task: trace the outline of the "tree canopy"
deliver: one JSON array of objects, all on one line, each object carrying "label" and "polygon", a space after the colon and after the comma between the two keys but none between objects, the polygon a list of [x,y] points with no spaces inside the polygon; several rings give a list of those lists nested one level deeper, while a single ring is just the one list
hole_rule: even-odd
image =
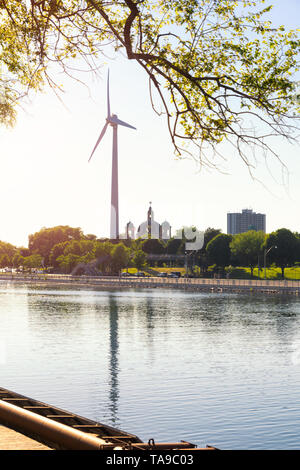
[{"label": "tree canopy", "polygon": [[292,266],[294,262],[298,260],[300,241],[294,233],[287,229],[281,228],[276,231],[269,234],[266,238],[264,245],[265,250],[269,250],[268,259],[269,260],[276,263],[276,265],[280,266],[282,271],[282,278],[284,278],[284,269],[288,266]]},{"label": "tree canopy", "polygon": [[224,267],[230,264],[231,255],[230,244],[232,240],[232,236],[225,234],[217,234],[214,238],[210,240],[206,247],[207,252],[210,260],[218,266],[225,268]]},{"label": "tree canopy", "polygon": [[135,267],[139,270],[140,270],[146,266],[147,264],[147,256],[145,252],[143,250],[139,249],[135,252],[132,261]]},{"label": "tree canopy", "polygon": [[157,113],[165,115],[170,135],[177,155],[188,152],[198,159],[202,165],[219,166],[214,156],[219,154],[219,142],[230,142],[245,162],[250,165],[248,149],[257,147],[271,152],[279,158],[268,139],[277,136],[295,138],[300,102],[294,99],[299,43],[297,32],[285,30],[283,26],[275,28],[266,18],[272,7],[263,0],[151,0],[76,0],[0,0],[0,122],[10,125],[14,122],[16,105],[21,97],[31,89],[40,90],[46,82],[55,89],[60,88],[50,70],[53,63],[59,64],[65,73],[70,74],[82,58],[94,72],[101,64],[101,57],[109,45],[126,53],[128,59],[136,61],[144,70],[149,80],[149,90],[153,108]]},{"label": "tree canopy", "polygon": [[0,256],[2,255],[6,255],[11,258],[12,257],[13,257],[17,250],[12,244],[1,241],[0,242]]},{"label": "tree canopy", "polygon": [[165,248],[164,244],[161,240],[152,238],[154,239],[147,239],[142,242],[141,247],[144,252],[148,254],[160,254],[165,253]]},{"label": "tree canopy", "polygon": [[119,272],[124,268],[128,266],[129,261],[130,257],[130,250],[126,247],[125,247],[123,243],[119,243],[115,245],[114,245],[111,252],[112,256],[112,267],[114,271],[118,273]]},{"label": "tree canopy", "polygon": [[236,234],[231,241],[230,246],[232,254],[235,258],[240,264],[250,266],[251,272],[251,277],[253,274],[253,270],[254,266],[258,263],[258,256],[261,255],[263,246],[265,239],[265,234],[261,231],[250,230],[250,231],[242,233]]},{"label": "tree canopy", "polygon": [[38,253],[44,257],[45,264],[48,264],[51,251],[54,246],[63,242],[68,241],[79,240],[82,236],[82,230],[79,228],[74,228],[67,226],[58,226],[54,227],[48,228],[43,228],[38,232],[29,235],[29,241],[28,246],[31,254]]}]

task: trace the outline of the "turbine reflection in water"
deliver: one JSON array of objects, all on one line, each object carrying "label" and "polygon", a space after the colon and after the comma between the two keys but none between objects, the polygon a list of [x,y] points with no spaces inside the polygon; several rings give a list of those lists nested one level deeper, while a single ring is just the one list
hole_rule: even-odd
[{"label": "turbine reflection in water", "polygon": [[113,295],[109,295],[109,308],[110,320],[109,324],[110,328],[109,337],[110,341],[109,346],[109,368],[110,378],[109,382],[110,386],[109,395],[109,400],[110,404],[109,406],[111,413],[111,420],[113,424],[116,424],[118,415],[119,386],[118,381],[119,366],[118,363],[119,346],[118,333],[118,306],[116,300]]},{"label": "turbine reflection in water", "polygon": [[0,365],[2,386],[76,413],[134,433],[144,440],[154,437],[158,441],[178,440],[183,439],[202,446],[208,443],[223,449],[298,449],[300,426],[300,372],[298,350],[300,343],[300,299],[294,297],[215,294],[202,294],[173,291],[132,290],[128,291],[96,291],[88,288],[34,289],[30,287],[6,285],[0,291],[0,341],[6,341],[6,365]]}]

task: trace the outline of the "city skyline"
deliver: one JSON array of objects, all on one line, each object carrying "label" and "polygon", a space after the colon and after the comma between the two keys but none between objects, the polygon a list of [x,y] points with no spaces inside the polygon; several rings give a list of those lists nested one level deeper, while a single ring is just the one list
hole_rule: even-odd
[{"label": "city skyline", "polygon": [[[32,98],[32,102],[26,105],[24,110],[20,109],[16,126],[9,130],[0,128],[2,177],[0,191],[2,202],[0,240],[10,242],[17,246],[27,246],[28,234],[38,232],[43,227],[62,225],[81,227],[84,233],[93,233],[98,237],[109,237],[111,153],[111,139],[103,139],[100,155],[92,163],[92,169],[87,163],[91,147],[106,115],[105,91],[107,68],[111,73],[111,86],[114,90],[113,112],[120,110],[128,122],[139,123],[135,137],[121,129],[119,133],[120,151],[119,172],[122,176],[119,189],[123,199],[120,205],[120,231],[124,231],[127,220],[143,220],[145,207],[149,200],[153,201],[157,220],[169,220],[173,228],[194,225],[201,231],[208,227],[219,228],[226,233],[226,214],[237,207],[255,207],[256,212],[268,213],[268,233],[284,226],[293,231],[300,231],[300,225],[296,215],[299,211],[300,189],[298,183],[300,176],[299,147],[277,139],[277,149],[290,173],[289,181],[279,162],[264,159],[264,155],[257,155],[256,177],[260,182],[252,179],[244,163],[226,146],[219,147],[228,160],[220,163],[220,168],[229,174],[203,169],[200,173],[196,162],[191,159],[175,160],[164,117],[156,116],[151,107],[148,91],[148,83],[142,70],[133,62],[119,54],[115,60],[103,59],[102,78],[97,80],[87,74],[83,75],[89,89],[67,78],[60,77],[65,89],[63,106],[53,93],[49,91]],[[283,24],[288,28],[297,27],[300,10],[299,3],[294,0],[282,3],[276,1],[273,13],[269,14],[275,25]],[[118,84],[122,75],[122,87]]]},{"label": "city skyline", "polygon": [[[227,230],[220,229],[220,225],[212,227],[210,226],[205,227],[201,230],[196,226],[192,224],[184,225],[182,224],[175,228],[166,220],[160,223],[157,221],[152,208],[152,203],[151,201],[144,221],[136,225],[131,221],[127,222],[122,232],[120,233],[119,240],[129,239],[158,239],[166,241],[172,238],[182,238],[184,233],[187,240],[191,240],[196,227],[197,234],[203,236],[205,231],[209,229],[219,229],[224,234],[235,235],[252,230],[259,231],[263,231],[266,235],[272,233],[266,229],[266,214],[254,212],[252,208],[245,208],[235,212],[227,212]],[[114,238],[98,236],[94,234],[82,230],[83,236],[96,236],[97,239],[106,239],[114,240]],[[282,228],[284,228],[299,234],[298,230],[294,231],[287,227],[280,226],[271,231],[274,232]],[[39,228],[36,233],[44,229],[51,229],[59,226],[45,226]],[[69,227],[71,228],[82,229],[82,227]],[[11,243],[9,240],[0,240],[1,241]],[[25,243],[24,246],[17,246],[17,248],[25,247]],[[61,224],[61,226],[69,226],[66,224]]]}]

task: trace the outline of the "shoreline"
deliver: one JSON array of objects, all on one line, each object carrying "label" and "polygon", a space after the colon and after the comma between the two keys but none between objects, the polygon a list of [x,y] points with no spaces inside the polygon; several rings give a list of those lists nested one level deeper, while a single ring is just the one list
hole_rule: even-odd
[{"label": "shoreline", "polygon": [[281,294],[300,295],[300,281],[276,280],[252,280],[230,279],[177,278],[162,278],[150,277],[140,278],[98,277],[77,276],[53,274],[36,274],[30,275],[16,274],[0,275],[0,284],[3,282],[41,286],[58,286],[91,287],[122,289],[142,288],[149,289],[173,289],[194,292],[247,293]]}]

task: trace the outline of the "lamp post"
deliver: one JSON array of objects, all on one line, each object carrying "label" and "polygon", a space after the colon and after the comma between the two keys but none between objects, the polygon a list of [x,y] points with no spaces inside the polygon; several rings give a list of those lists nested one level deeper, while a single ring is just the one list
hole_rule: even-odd
[{"label": "lamp post", "polygon": [[278,247],[274,245],[272,246],[267,250],[266,248],[264,251],[264,278],[266,281],[266,257],[269,252],[274,248],[276,249]]}]

